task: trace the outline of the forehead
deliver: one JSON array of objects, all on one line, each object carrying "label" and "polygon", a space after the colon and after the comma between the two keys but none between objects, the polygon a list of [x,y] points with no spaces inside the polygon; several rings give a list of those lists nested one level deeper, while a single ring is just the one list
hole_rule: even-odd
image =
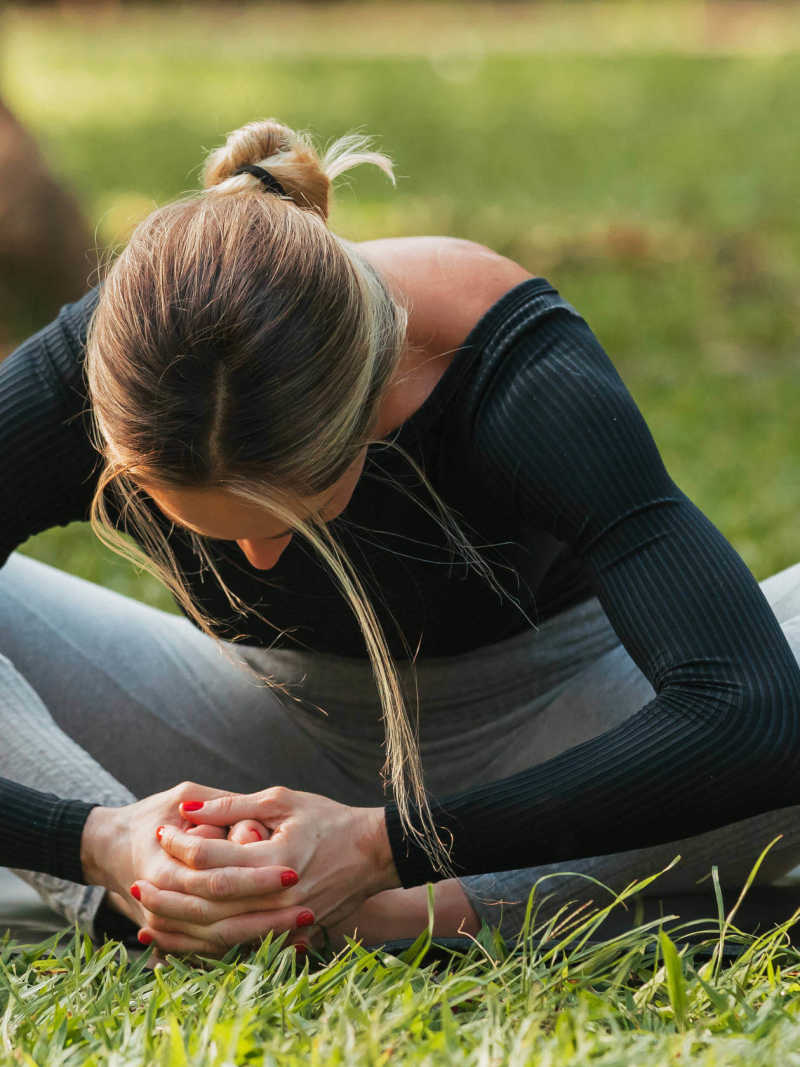
[{"label": "forehead", "polygon": [[[201,535],[220,540],[251,540],[285,536],[288,532],[285,523],[263,507],[245,500],[224,489],[157,489],[144,487],[146,491],[163,513],[169,518]],[[309,511],[315,510],[316,497],[306,505]]]}]

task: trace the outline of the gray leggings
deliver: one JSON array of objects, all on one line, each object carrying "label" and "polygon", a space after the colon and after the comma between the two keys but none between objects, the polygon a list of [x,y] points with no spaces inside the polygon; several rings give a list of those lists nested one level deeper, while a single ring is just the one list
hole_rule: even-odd
[{"label": "gray leggings", "polygon": [[[251,792],[275,784],[321,793],[351,805],[381,805],[382,729],[369,663],[322,654],[225,646],[227,654],[185,620],[156,610],[16,554],[0,572],[0,712],[3,736],[0,776],[64,796],[119,806],[187,779],[232,791]],[[589,600],[530,631],[464,655],[418,663],[421,748],[427,787],[439,795],[511,775],[619,724],[653,696],[653,690],[619,642],[597,600]],[[549,909],[603,895],[587,874],[616,890],[663,867],[680,851],[684,861],[655,884],[652,892],[686,892],[717,863],[723,883],[738,888],[764,845],[778,833],[785,835],[765,866],[763,881],[775,880],[800,863],[800,808],[790,808],[749,819],[681,842],[565,864],[463,878],[462,885],[479,915],[511,937],[519,929],[530,889],[537,880],[563,867],[575,873],[543,882]],[[64,917],[90,932],[105,889],[81,886],[38,873],[15,871]],[[800,563],[761,585],[795,652],[800,656]],[[256,683],[238,659],[289,684],[298,703]]]}]

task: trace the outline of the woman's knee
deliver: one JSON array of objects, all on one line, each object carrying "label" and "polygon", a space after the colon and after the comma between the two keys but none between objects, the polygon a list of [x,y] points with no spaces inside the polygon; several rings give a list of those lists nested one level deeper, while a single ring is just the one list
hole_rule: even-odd
[{"label": "woman's knee", "polygon": [[800,616],[800,562],[789,567],[769,577],[760,583],[760,587],[778,621],[782,624]]},{"label": "woman's knee", "polygon": [[7,730],[19,727],[21,719],[34,719],[44,722],[52,723],[52,717],[36,692],[11,659],[0,651],[0,720],[6,720],[2,727],[3,734]]}]

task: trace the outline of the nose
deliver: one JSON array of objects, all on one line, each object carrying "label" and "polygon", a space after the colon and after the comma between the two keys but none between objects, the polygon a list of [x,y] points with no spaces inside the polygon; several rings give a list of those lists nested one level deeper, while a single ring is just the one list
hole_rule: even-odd
[{"label": "nose", "polygon": [[237,540],[238,545],[250,564],[255,568],[261,570],[268,570],[275,566],[282,553],[290,542],[292,534],[290,533],[279,539],[243,540]]}]

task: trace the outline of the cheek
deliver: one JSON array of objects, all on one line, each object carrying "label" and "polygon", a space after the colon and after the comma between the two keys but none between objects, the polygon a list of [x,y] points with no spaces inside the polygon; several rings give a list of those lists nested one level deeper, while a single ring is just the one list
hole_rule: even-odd
[{"label": "cheek", "polygon": [[357,479],[353,479],[352,484],[338,492],[325,509],[322,515],[327,522],[338,517],[347,507],[352,497],[356,485]]},{"label": "cheek", "polygon": [[363,471],[366,457],[366,449],[359,459],[342,478],[336,495],[326,510],[327,517],[333,518],[342,512],[348,505]]}]

